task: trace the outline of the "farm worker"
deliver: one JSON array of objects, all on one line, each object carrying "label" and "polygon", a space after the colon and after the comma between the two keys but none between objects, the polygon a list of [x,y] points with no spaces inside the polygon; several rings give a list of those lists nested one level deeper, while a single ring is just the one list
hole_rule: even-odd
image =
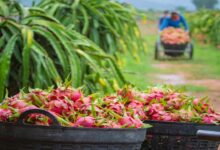
[{"label": "farm worker", "polygon": [[171,13],[171,16],[164,19],[160,27],[160,31],[161,31],[168,27],[181,28],[181,24],[183,25],[186,32],[188,32],[188,30],[189,28],[187,23],[184,17],[177,12],[175,11]]},{"label": "farm worker", "polygon": [[164,20],[165,19],[169,17],[169,11],[165,10],[163,13],[163,15],[164,16],[160,17],[158,25],[159,25],[159,29],[162,24]]}]

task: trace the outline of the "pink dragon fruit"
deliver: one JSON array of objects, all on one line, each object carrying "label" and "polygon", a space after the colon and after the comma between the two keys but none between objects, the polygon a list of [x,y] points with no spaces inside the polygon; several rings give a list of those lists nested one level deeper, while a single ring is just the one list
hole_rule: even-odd
[{"label": "pink dragon fruit", "polygon": [[151,104],[153,105],[149,106],[148,114],[151,115],[155,113],[156,113],[164,111],[164,106],[161,104]]},{"label": "pink dragon fruit", "polygon": [[115,96],[107,96],[102,100],[106,103],[116,103],[118,100],[119,99]]},{"label": "pink dragon fruit", "polygon": [[37,90],[32,90],[31,93],[29,93],[23,98],[25,102],[30,103],[31,103],[36,106],[40,107],[44,106],[47,100],[48,93],[42,90],[36,89]]},{"label": "pink dragon fruit", "polygon": [[216,121],[214,116],[209,115],[205,115],[202,119],[203,119],[203,122],[207,124],[212,124],[216,122],[214,121]]},{"label": "pink dragon fruit", "polygon": [[74,91],[71,95],[71,100],[75,102],[78,100],[83,98],[83,95],[81,91],[78,90]]},{"label": "pink dragon fruit", "polygon": [[52,124],[52,120],[49,118],[41,114],[31,114],[27,117],[26,121],[27,123],[36,124],[34,125],[39,125],[48,126]]},{"label": "pink dragon fruit", "polygon": [[6,99],[7,100],[11,103],[11,102],[19,100],[20,94],[20,93],[17,94],[11,97]]},{"label": "pink dragon fruit", "polygon": [[74,127],[82,127],[91,128],[95,126],[95,121],[94,117],[88,116],[86,117],[81,117],[76,120]]},{"label": "pink dragon fruit", "polygon": [[179,114],[174,113],[170,113],[171,117],[172,117],[172,121],[176,121],[174,122],[180,121],[180,117]]},{"label": "pink dragon fruit", "polygon": [[28,103],[24,102],[26,101],[20,100],[15,100],[17,101],[13,101],[9,103],[9,107],[10,106],[17,109],[21,109],[28,106]]},{"label": "pink dragon fruit", "polygon": [[0,121],[4,121],[2,122],[8,121],[9,117],[12,115],[12,111],[9,109],[4,109],[0,108]]},{"label": "pink dragon fruit", "polygon": [[167,104],[166,109],[176,109],[176,110],[181,108],[182,104],[183,103],[179,100],[181,99],[175,98],[173,99],[171,99],[167,101]]},{"label": "pink dragon fruit", "polygon": [[148,96],[146,93],[140,93],[139,95],[142,99],[147,100]]},{"label": "pink dragon fruit", "polygon": [[164,121],[170,121],[168,122],[173,121],[172,119],[172,117],[170,113],[165,113],[165,114],[161,116],[161,120]]},{"label": "pink dragon fruit", "polygon": [[168,93],[165,98],[165,100],[170,100],[175,99],[180,97],[180,93],[176,93],[170,92],[172,93]]},{"label": "pink dragon fruit", "polygon": [[191,118],[193,118],[195,116],[193,111],[191,110],[186,110],[182,109],[179,111],[179,115],[181,119],[181,120],[186,121],[187,121],[187,122],[191,120]]},{"label": "pink dragon fruit", "polygon": [[159,111],[157,112],[156,112],[151,115],[151,119],[154,120],[161,120],[161,117],[167,114],[166,113],[165,111]]},{"label": "pink dragon fruit", "polygon": [[156,96],[155,93],[150,93],[152,94],[149,94],[147,99],[146,100],[147,105],[148,104],[153,100],[157,97]]},{"label": "pink dragon fruit", "polygon": [[88,103],[90,104],[85,104],[81,105],[78,109],[77,107],[78,111],[78,112],[89,115],[93,114],[98,115],[100,115],[102,113],[102,109],[99,107],[95,105],[94,104],[92,108],[92,104]]},{"label": "pink dragon fruit", "polygon": [[67,88],[61,87],[56,89],[55,89],[49,94],[48,98],[50,101],[55,100],[63,100],[67,98],[68,99],[77,98],[72,96],[77,96],[74,94],[74,90],[71,88]]},{"label": "pink dragon fruit", "polygon": [[146,101],[148,105],[152,100],[158,100],[156,101],[160,102],[160,100],[164,98],[164,94],[161,92],[156,92],[149,94],[147,100]]},{"label": "pink dragon fruit", "polygon": [[127,107],[130,108],[144,108],[144,103],[141,102],[136,100],[134,100],[130,102]]},{"label": "pink dragon fruit", "polygon": [[116,103],[109,104],[109,109],[110,109],[119,114],[120,115],[124,114],[123,113],[124,108],[125,110],[125,106],[121,103],[118,102]]},{"label": "pink dragon fruit", "polygon": [[129,100],[131,100],[135,99],[135,92],[128,88],[129,89],[124,88],[126,89],[118,90],[117,94],[123,98],[125,98]]},{"label": "pink dragon fruit", "polygon": [[219,122],[220,122],[220,114],[214,113],[210,114],[207,114],[202,117],[203,118],[203,122],[209,124],[213,124]]},{"label": "pink dragon fruit", "polygon": [[39,108],[33,105],[28,105],[30,106],[27,106],[18,110],[20,111],[18,112],[22,113],[29,110],[33,109],[37,109]]},{"label": "pink dragon fruit", "polygon": [[216,118],[214,119],[218,122],[220,122],[220,114],[214,113],[210,114],[214,117]]},{"label": "pink dragon fruit", "polygon": [[198,98],[197,98],[193,100],[193,104],[197,106],[199,103],[200,102]]},{"label": "pink dragon fruit", "polygon": [[61,115],[63,114],[67,114],[70,110],[70,108],[69,108],[67,103],[64,101],[58,100],[55,100],[48,102],[46,106],[48,110],[49,110]]},{"label": "pink dragon fruit", "polygon": [[115,129],[120,128],[121,128],[123,127],[119,124],[113,121],[109,121],[111,120],[107,121],[107,123],[103,125],[103,128],[117,128]]},{"label": "pink dragon fruit", "polygon": [[156,92],[156,96],[155,99],[159,101],[163,98],[164,98],[164,94],[161,92],[157,93]]},{"label": "pink dragon fruit", "polygon": [[147,116],[145,111],[143,110],[145,109],[137,108],[132,110],[133,113],[129,113],[128,111],[128,115],[133,117],[137,117],[141,120],[146,121],[144,120],[148,120],[148,116]]},{"label": "pink dragon fruit", "polygon": [[91,106],[92,98],[90,95],[89,97],[85,97],[81,99],[79,99],[76,101],[75,101],[73,105],[74,109],[74,110],[78,111],[85,110],[89,110],[87,109]]},{"label": "pink dragon fruit", "polygon": [[128,110],[132,110],[134,116],[138,116],[141,120],[147,120],[148,117],[147,116],[144,109],[145,107],[144,108],[144,103],[143,103],[139,101],[135,100],[131,102],[127,107]]},{"label": "pink dragon fruit", "polygon": [[151,116],[151,120],[158,120],[159,122],[161,115],[157,113],[156,113]]},{"label": "pink dragon fruit", "polygon": [[119,121],[120,125],[130,128],[129,127],[141,128],[143,125],[142,121],[138,119],[135,119],[129,116],[128,117],[124,117],[120,119],[119,119],[118,123]]}]

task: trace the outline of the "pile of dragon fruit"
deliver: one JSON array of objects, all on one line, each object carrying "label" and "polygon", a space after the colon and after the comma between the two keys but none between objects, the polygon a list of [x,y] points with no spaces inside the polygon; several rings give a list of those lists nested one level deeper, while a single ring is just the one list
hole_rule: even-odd
[{"label": "pile of dragon fruit", "polygon": [[[151,88],[144,92],[128,87],[122,89],[111,95],[101,96],[98,94],[94,94],[87,96],[80,90],[69,87],[58,87],[60,88],[49,90],[32,89],[27,93],[21,92],[13,97],[7,98],[0,104],[0,122],[16,122],[22,112],[32,109],[42,109],[49,112],[55,116],[62,126],[73,127],[98,128],[140,128],[148,126],[142,122],[149,120],[176,122],[190,122],[212,124],[216,124],[220,123],[220,115],[212,109],[207,98],[201,98],[201,99],[188,96],[184,93],[176,91],[170,88],[165,87],[157,88],[158,87]],[[52,122],[48,117],[38,114],[31,114],[26,118],[26,122],[32,124],[49,126]]]}]

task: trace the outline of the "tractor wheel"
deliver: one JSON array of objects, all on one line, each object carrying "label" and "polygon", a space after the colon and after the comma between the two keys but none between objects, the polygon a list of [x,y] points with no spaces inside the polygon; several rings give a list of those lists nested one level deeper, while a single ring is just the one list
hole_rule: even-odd
[{"label": "tractor wheel", "polygon": [[158,44],[156,44],[155,49],[155,55],[154,56],[155,60],[159,60],[159,48]]},{"label": "tractor wheel", "polygon": [[190,44],[189,59],[192,60],[193,59],[194,49],[194,48],[193,44]]}]

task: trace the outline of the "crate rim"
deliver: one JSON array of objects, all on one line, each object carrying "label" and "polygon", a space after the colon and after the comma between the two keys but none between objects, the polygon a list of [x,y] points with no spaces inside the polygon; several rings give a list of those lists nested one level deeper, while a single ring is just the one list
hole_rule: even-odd
[{"label": "crate rim", "polygon": [[16,127],[35,128],[50,129],[56,129],[71,130],[93,130],[108,131],[114,130],[115,131],[135,131],[133,130],[139,131],[143,130],[144,131],[149,128],[85,128],[81,127],[83,128],[72,127],[56,126],[49,126],[33,125],[26,124],[24,125],[20,125],[15,123],[9,122],[0,122],[0,126],[9,126],[14,127],[12,126]]},{"label": "crate rim", "polygon": [[149,120],[145,120],[147,121],[144,121],[144,123],[154,123],[169,124],[184,125],[192,125],[207,126],[219,126],[220,128],[220,125],[212,124],[207,124],[203,123],[205,124],[200,123],[186,122],[178,122],[164,121]]}]

